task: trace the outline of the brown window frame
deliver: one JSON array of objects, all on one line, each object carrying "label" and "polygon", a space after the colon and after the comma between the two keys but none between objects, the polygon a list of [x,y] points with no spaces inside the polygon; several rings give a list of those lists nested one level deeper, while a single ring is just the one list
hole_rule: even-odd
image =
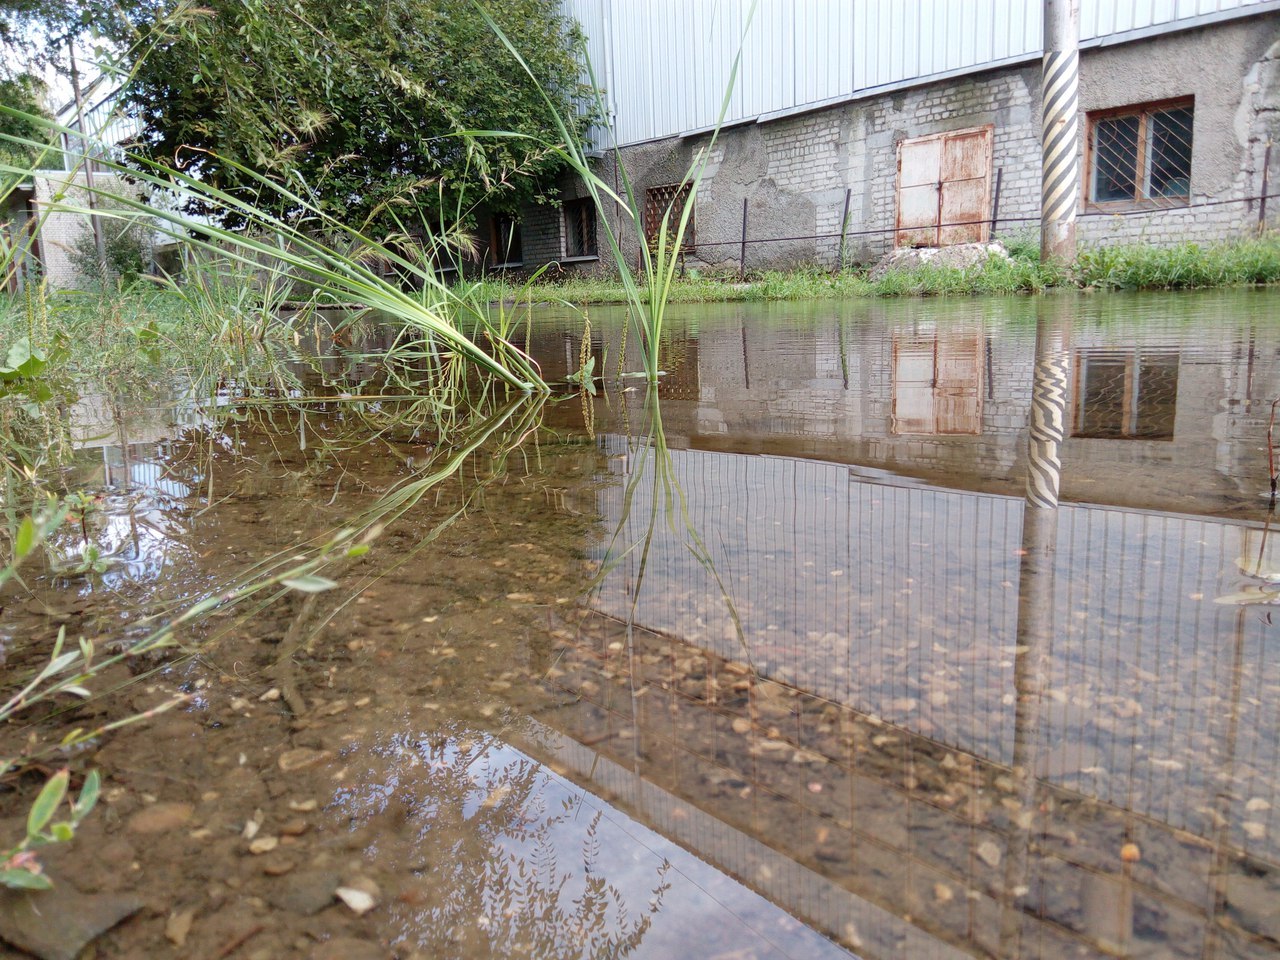
[{"label": "brown window frame", "polygon": [[[1086,117],[1085,159],[1083,174],[1083,187],[1084,207],[1089,210],[1111,212],[1185,207],[1190,205],[1192,167],[1194,159],[1189,153],[1186,175],[1188,193],[1184,196],[1145,196],[1147,190],[1145,157],[1149,139],[1149,125],[1154,115],[1177,109],[1189,109],[1191,113],[1192,133],[1192,151],[1194,147],[1195,96],[1185,96],[1087,112]],[[1137,153],[1134,164],[1134,197],[1112,200],[1094,200],[1095,156],[1097,127],[1100,122],[1131,116],[1138,117]]]},{"label": "brown window frame", "polygon": [[[599,255],[597,234],[598,226],[596,205],[590,196],[564,200],[562,217],[564,232],[564,260],[592,259],[598,259]],[[575,235],[575,228],[583,240],[583,250],[575,252],[571,251],[571,240]]]}]

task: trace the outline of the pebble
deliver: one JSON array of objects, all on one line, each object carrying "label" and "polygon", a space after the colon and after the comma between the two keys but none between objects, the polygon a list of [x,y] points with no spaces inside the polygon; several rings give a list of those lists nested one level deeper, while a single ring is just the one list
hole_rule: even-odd
[{"label": "pebble", "polygon": [[172,912],[166,920],[164,932],[165,938],[178,947],[182,947],[185,943],[192,926],[195,915],[195,909],[187,909]]},{"label": "pebble", "polygon": [[318,803],[314,798],[301,801],[290,801],[288,805],[290,810],[297,812],[311,812],[318,809]]},{"label": "pebble", "polygon": [[992,868],[998,867],[1002,858],[1002,853],[999,847],[993,841],[987,840],[979,844],[975,851],[977,856],[985,863]]},{"label": "pebble", "polygon": [[335,892],[336,896],[357,915],[362,915],[373,909],[377,904],[376,898],[366,891],[350,887],[339,887]]},{"label": "pebble", "polygon": [[275,877],[282,876],[291,872],[296,868],[296,863],[292,860],[285,857],[267,857],[262,867],[264,875]]},{"label": "pebble", "polygon": [[140,834],[152,834],[165,832],[178,828],[188,821],[194,813],[194,806],[189,803],[158,803],[139,811],[129,818],[126,824],[126,830],[131,833]]},{"label": "pebble", "polygon": [[290,874],[278,882],[278,888],[273,888],[268,895],[269,902],[278,908],[305,916],[312,916],[333,902],[335,891],[341,883],[341,875],[335,870],[309,870]]},{"label": "pebble", "polygon": [[261,836],[250,842],[248,849],[251,854],[256,855],[264,854],[276,849],[280,842],[279,838],[275,836]]},{"label": "pebble", "polygon": [[278,763],[279,768],[285,772],[293,772],[313,766],[323,762],[332,756],[331,751],[302,747],[287,750],[279,756]]}]

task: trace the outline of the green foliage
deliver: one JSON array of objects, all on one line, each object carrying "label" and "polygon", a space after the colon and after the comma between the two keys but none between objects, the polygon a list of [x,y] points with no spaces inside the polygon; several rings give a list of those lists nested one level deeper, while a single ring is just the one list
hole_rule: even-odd
[{"label": "green foliage", "polygon": [[96,242],[90,225],[86,224],[70,245],[67,253],[71,264],[81,276],[103,287],[110,286],[128,287],[137,281],[146,271],[150,264],[152,249],[152,232],[145,220],[133,218],[118,219],[99,216],[104,242],[105,260],[99,258]]},{"label": "green foliage", "polygon": [[4,853],[0,868],[0,886],[19,889],[49,889],[53,884],[42,871],[33,851],[36,847],[59,842],[67,842],[74,838],[75,830],[96,804],[100,789],[100,780],[97,771],[91,771],[86,777],[78,797],[70,804],[66,819],[53,821],[67,796],[70,778],[69,770],[64,768],[48,779],[29,810],[24,839]]},{"label": "green foliage", "polygon": [[1183,289],[1246,284],[1266,284],[1280,282],[1280,234],[1270,233],[1258,237],[1204,246],[1192,242],[1170,247],[1157,247],[1138,244],[1092,248],[1081,253],[1075,265],[1075,278],[1081,286],[1132,290],[1143,289]]},{"label": "green foliage", "polygon": [[[532,198],[564,164],[536,141],[554,133],[547,106],[522,70],[506,56],[472,0],[360,0],[340,5],[321,0],[211,0],[197,8],[166,3],[148,23],[153,39],[127,87],[126,102],[143,122],[142,151],[147,157],[191,166],[207,184],[291,221],[309,213],[284,193],[265,189],[249,170],[305,196],[324,213],[358,224],[377,218],[386,227],[388,210],[410,197],[425,210],[428,226],[463,208],[464,198],[482,193],[491,207],[511,209]],[[521,45],[562,112],[573,115],[579,88],[577,62],[572,51],[573,29],[556,0],[502,0],[492,14]],[[187,209],[237,227],[244,221],[235,209],[194,196]],[[519,138],[482,141],[466,132],[491,129],[514,131]]]},{"label": "green foliage", "polygon": [[[31,74],[19,74],[9,78],[0,78],[0,102],[13,107],[24,114],[44,116],[44,83]],[[38,141],[45,139],[45,131],[39,123],[21,115],[5,114],[0,116],[0,134],[8,134],[25,140]],[[39,151],[31,146],[18,146],[10,142],[0,141],[0,162],[21,166],[34,163]],[[17,182],[12,174],[0,173],[0,194],[6,193],[10,181]]]}]

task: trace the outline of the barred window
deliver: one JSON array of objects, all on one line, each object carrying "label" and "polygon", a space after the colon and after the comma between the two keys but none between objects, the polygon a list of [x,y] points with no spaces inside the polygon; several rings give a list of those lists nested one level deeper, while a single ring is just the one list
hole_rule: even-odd
[{"label": "barred window", "polygon": [[[691,194],[691,185],[687,183],[652,187],[647,190],[643,212],[645,238],[651,249],[656,247],[664,217],[670,209],[670,217],[668,224],[669,237],[673,238],[679,226],[680,219]],[[691,252],[695,249],[696,237],[694,214],[691,210],[681,246],[681,252]]]},{"label": "barred window", "polygon": [[1172,440],[1174,436],[1180,361],[1177,354],[1091,348],[1077,352],[1074,368],[1075,377],[1073,437],[1121,439]]},{"label": "barred window", "polygon": [[591,197],[566,201],[563,206],[565,245],[565,257],[569,258],[598,256],[596,208]]},{"label": "barred window", "polygon": [[1193,101],[1187,101],[1140,106],[1089,114],[1089,201],[1095,204],[1126,204],[1146,206],[1167,206],[1184,205],[1189,201],[1192,148]]}]

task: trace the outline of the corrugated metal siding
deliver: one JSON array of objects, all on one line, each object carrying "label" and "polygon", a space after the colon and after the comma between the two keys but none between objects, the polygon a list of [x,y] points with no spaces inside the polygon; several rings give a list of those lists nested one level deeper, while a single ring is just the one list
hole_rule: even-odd
[{"label": "corrugated metal siding", "polygon": [[[758,0],[753,21],[742,44],[742,65],[725,120],[731,122],[852,96],[870,89],[1040,54],[1042,3],[1029,0]],[[626,144],[712,127],[717,119],[750,2],[746,0],[563,0],[565,11],[583,24],[598,80],[607,87],[619,143]],[[1273,0],[1081,0],[1080,31],[1082,43],[1132,32],[1181,29],[1252,7],[1276,8]]]}]

